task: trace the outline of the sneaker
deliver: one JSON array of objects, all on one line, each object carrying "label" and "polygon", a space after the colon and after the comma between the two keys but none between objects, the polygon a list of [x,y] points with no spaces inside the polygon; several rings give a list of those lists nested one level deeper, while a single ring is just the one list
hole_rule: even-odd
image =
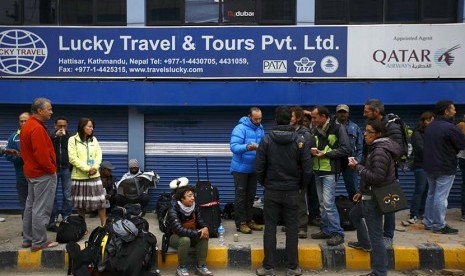
[{"label": "sneaker", "polygon": [[417,221],[417,216],[415,216],[411,217],[411,218],[406,221],[411,224],[415,224]]},{"label": "sneaker", "polygon": [[385,246],[387,248],[392,247],[393,243],[393,242],[392,238],[387,237],[383,237]]},{"label": "sneaker", "polygon": [[266,269],[263,267],[261,267],[256,270],[256,275],[259,276],[275,276],[274,269]]},{"label": "sneaker", "polygon": [[458,229],[455,229],[446,224],[444,227],[438,230],[433,230],[433,233],[440,234],[457,234],[459,232]]},{"label": "sneaker", "polygon": [[199,267],[199,266],[196,267],[196,271],[195,273],[196,275],[205,276],[213,276],[213,273],[210,271],[208,269],[206,265],[202,265],[202,266]]},{"label": "sneaker", "polygon": [[252,220],[247,223],[248,227],[252,230],[258,231],[262,231],[263,230],[263,226],[262,226],[258,224],[253,220]]},{"label": "sneaker", "polygon": [[6,219],[2,217],[0,217],[0,222],[4,222]]},{"label": "sneaker", "polygon": [[251,234],[252,232],[252,231],[249,227],[244,221],[243,223],[241,223],[239,227],[239,231],[244,234]]},{"label": "sneaker", "polygon": [[302,239],[306,239],[307,237],[307,231],[305,230],[299,230],[298,233],[298,238]]},{"label": "sneaker", "polygon": [[350,247],[358,250],[362,250],[366,252],[370,252],[373,250],[369,247],[364,247],[358,242],[348,242],[348,246]]},{"label": "sneaker", "polygon": [[189,276],[189,273],[186,266],[178,266],[177,270],[176,271],[176,276]]},{"label": "sneaker", "polygon": [[300,267],[295,268],[297,269],[292,269],[288,268],[286,271],[286,276],[298,276],[302,275],[302,271]]},{"label": "sneaker", "polygon": [[336,246],[341,244],[344,243],[344,236],[340,234],[333,234],[329,240],[327,241],[327,245],[332,246]]}]

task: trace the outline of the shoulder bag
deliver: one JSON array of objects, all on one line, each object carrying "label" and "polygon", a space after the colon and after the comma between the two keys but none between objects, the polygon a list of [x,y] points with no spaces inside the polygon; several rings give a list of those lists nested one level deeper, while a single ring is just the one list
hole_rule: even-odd
[{"label": "shoulder bag", "polygon": [[408,201],[404,195],[399,182],[396,180],[390,184],[380,187],[372,187],[372,191],[381,213],[386,214],[393,213],[401,210],[408,209]]}]

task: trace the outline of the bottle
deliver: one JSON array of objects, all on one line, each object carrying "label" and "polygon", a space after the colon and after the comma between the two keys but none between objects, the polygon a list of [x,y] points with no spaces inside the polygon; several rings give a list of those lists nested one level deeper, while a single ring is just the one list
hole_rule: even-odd
[{"label": "bottle", "polygon": [[221,223],[218,229],[218,245],[221,246],[225,246],[225,240],[224,238],[225,230],[222,224],[223,223]]}]

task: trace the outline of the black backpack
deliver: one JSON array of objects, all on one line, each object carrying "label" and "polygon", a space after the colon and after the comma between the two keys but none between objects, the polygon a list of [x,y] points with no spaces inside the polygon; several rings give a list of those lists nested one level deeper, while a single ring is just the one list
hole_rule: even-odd
[{"label": "black backpack", "polygon": [[354,205],[353,201],[348,198],[347,196],[343,195],[339,195],[335,197],[335,202],[340,219],[340,226],[346,231],[356,230],[353,224],[350,219],[349,214]]},{"label": "black backpack", "polygon": [[[106,249],[106,247],[111,238],[111,234],[109,230],[108,226],[102,227],[99,226],[92,231],[86,244],[86,246],[81,252],[79,245],[75,242],[67,242],[66,248],[69,254],[68,275],[72,274],[79,276],[98,275],[105,270],[109,260]],[[110,225],[109,221],[106,225]]]},{"label": "black backpack", "polygon": [[385,116],[387,116],[387,120],[386,127],[391,123],[395,123],[399,125],[401,129],[402,133],[402,146],[401,144],[402,150],[402,158],[405,162],[409,158],[408,153],[409,155],[409,140],[412,132],[409,127],[398,115],[391,113],[390,113]]},{"label": "black backpack", "polygon": [[63,221],[59,224],[56,237],[56,241],[60,243],[76,242],[80,240],[85,234],[87,230],[87,226],[84,218],[78,215],[79,216],[69,216],[66,221]]},{"label": "black backpack", "polygon": [[172,198],[172,194],[168,193],[164,193],[159,196],[159,197],[158,201],[156,205],[156,211],[159,224],[159,229],[164,233],[166,233],[169,227],[168,228],[167,221],[167,215],[168,211],[171,206],[173,197]]}]

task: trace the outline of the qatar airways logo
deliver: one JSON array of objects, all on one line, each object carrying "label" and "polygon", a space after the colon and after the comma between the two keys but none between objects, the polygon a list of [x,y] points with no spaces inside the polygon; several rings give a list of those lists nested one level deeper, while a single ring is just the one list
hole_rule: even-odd
[{"label": "qatar airways logo", "polygon": [[229,10],[228,12],[227,10],[227,16],[230,17],[253,17],[254,15],[254,11],[233,11]]}]

